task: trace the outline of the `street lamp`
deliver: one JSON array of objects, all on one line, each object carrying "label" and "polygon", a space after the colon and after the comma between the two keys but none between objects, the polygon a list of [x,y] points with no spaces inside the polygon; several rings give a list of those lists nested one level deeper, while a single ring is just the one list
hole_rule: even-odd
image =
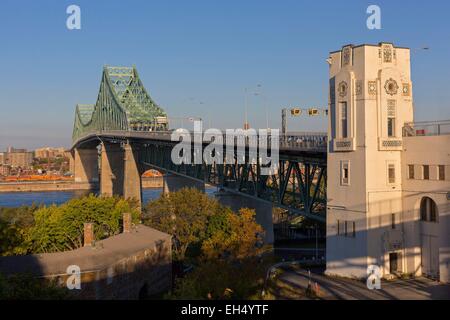
[{"label": "street lamp", "polygon": [[[245,87],[244,90],[244,105],[245,115],[244,130],[246,130],[250,128],[250,126],[248,120],[248,95],[249,91],[248,87]],[[259,83],[257,86],[258,88],[262,86]],[[256,95],[257,91],[256,91],[252,93],[254,94],[252,95]]]},{"label": "street lamp", "polygon": [[266,129],[269,130],[269,122],[268,109],[267,98],[263,93],[261,87],[262,89],[262,85],[260,84],[258,84],[257,87],[258,89],[259,87],[260,91],[255,92],[255,96],[259,96],[262,98],[263,102],[263,107],[265,108],[266,118]]},{"label": "street lamp", "polygon": [[245,114],[244,125],[243,129],[245,130],[249,129],[248,116],[248,101],[247,97],[248,89],[246,88],[244,88],[244,102]]}]

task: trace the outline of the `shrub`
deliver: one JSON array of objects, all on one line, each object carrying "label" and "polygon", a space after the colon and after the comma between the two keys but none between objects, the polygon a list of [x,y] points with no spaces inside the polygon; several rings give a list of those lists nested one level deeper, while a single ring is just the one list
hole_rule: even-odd
[{"label": "shrub", "polygon": [[68,299],[70,296],[67,289],[60,287],[53,281],[35,278],[32,274],[16,274],[9,277],[6,277],[0,274],[0,300],[45,300],[49,299],[53,300],[58,299]]}]

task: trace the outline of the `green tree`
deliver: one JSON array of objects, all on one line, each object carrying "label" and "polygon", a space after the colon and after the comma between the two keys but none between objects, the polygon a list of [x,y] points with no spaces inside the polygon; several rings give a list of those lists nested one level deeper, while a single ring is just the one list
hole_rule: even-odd
[{"label": "green tree", "polygon": [[29,250],[30,245],[28,236],[31,228],[34,224],[34,212],[39,208],[34,205],[29,207],[25,206],[17,208],[0,208],[0,256],[19,255],[26,254]]},{"label": "green tree", "polygon": [[115,197],[97,197],[92,195],[83,198],[71,200],[65,204],[58,206],[43,207],[35,212],[35,225],[30,231],[31,251],[35,253],[65,251],[80,248],[83,244],[84,223],[90,222],[94,224],[95,239],[99,240],[120,233],[120,221],[124,212],[130,212],[135,222],[139,220],[140,214],[137,208],[137,203],[133,201],[129,201]]}]

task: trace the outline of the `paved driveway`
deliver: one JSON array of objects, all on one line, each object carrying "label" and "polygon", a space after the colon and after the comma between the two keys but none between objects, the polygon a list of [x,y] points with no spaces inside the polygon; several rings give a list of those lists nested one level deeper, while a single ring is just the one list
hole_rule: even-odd
[{"label": "paved driveway", "polygon": [[[328,277],[323,275],[322,270],[314,270],[311,273],[311,283],[318,283],[319,291],[319,298],[329,300],[343,299],[344,300],[421,300],[431,300],[435,299],[440,300],[450,300],[450,285],[446,285],[424,278],[420,278],[405,280],[382,281],[381,286],[381,290],[369,290],[365,282],[342,278]],[[278,280],[298,291],[304,291],[308,285],[308,271],[296,268],[285,268],[283,273],[278,277]]]}]

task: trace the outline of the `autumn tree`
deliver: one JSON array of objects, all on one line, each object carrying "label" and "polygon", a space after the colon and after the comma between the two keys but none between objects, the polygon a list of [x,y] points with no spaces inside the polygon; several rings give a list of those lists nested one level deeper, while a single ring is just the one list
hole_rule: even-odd
[{"label": "autumn tree", "polygon": [[263,228],[255,221],[255,211],[247,208],[241,208],[237,214],[231,211],[226,211],[210,218],[208,229],[210,236],[204,240],[201,246],[203,258],[211,260],[218,259],[238,260],[256,256],[263,252],[264,232]]},{"label": "autumn tree", "polygon": [[[209,220],[212,216],[226,212],[231,210],[220,205],[217,200],[210,198],[205,194],[194,188],[184,188],[179,191],[171,193],[168,195],[163,195],[158,199],[148,203],[145,209],[143,219],[144,224],[166,233],[173,235],[173,249],[174,259],[180,261],[185,260],[187,251],[195,252],[200,248],[204,239],[208,237],[208,224]],[[190,257],[197,256],[194,252]]]}]

